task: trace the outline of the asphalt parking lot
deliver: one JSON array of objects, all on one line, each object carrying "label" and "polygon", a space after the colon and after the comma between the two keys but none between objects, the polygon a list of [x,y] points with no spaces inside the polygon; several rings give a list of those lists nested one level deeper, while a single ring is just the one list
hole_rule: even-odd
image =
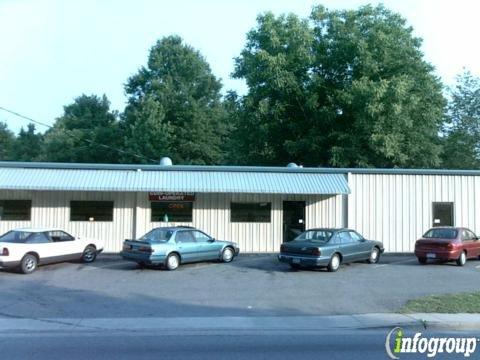
[{"label": "asphalt parking lot", "polygon": [[0,271],[0,282],[2,293],[0,300],[0,317],[56,318],[125,317],[230,316],[254,316],[323,315],[394,312],[409,299],[429,294],[474,291],[480,289],[480,261],[470,261],[463,267],[458,267],[454,263],[419,265],[415,257],[386,255],[382,257],[379,264],[356,263],[342,266],[338,272],[330,273],[324,270],[291,270],[289,266],[278,262],[275,255],[243,255],[228,264],[214,262],[185,265],[172,272],[150,268],[142,269],[133,263],[126,262],[117,256],[102,255],[94,264],[64,263],[40,267],[35,273],[27,276],[12,272]]}]

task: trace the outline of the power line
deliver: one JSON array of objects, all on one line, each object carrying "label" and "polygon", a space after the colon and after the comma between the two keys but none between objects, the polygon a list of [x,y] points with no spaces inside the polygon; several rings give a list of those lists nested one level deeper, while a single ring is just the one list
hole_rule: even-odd
[{"label": "power line", "polygon": [[[140,158],[156,163],[159,161],[146,157],[146,156],[127,151],[107,145],[95,142],[91,140],[79,138],[72,134],[66,134],[70,137],[80,141],[84,141],[92,145],[116,151],[117,152],[133,156],[137,158]],[[2,110],[6,112],[39,125],[47,127],[53,130],[53,126],[36,120],[12,110],[8,109],[4,107],[0,106],[0,110]]]}]

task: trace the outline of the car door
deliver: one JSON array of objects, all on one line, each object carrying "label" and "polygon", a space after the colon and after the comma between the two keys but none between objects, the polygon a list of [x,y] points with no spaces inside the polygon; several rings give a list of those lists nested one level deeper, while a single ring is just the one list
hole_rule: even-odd
[{"label": "car door", "polygon": [[57,230],[53,230],[46,233],[52,243],[50,256],[48,261],[51,262],[71,260],[73,259],[80,258],[83,250],[79,248],[79,242],[75,242],[75,238],[69,234],[63,231]]},{"label": "car door", "polygon": [[340,240],[340,247],[342,254],[343,258],[343,262],[348,262],[355,261],[358,250],[357,243],[353,241],[348,231],[342,231],[338,233],[338,236]]},{"label": "car door", "polygon": [[182,262],[192,262],[200,260],[200,255],[201,250],[199,244],[196,242],[191,230],[181,230],[176,232],[175,236],[175,240],[177,245],[178,252],[181,254]]},{"label": "car door", "polygon": [[372,248],[372,244],[364,239],[361,235],[356,232],[352,230],[349,233],[352,240],[356,245],[356,250],[355,259],[358,260],[364,260],[369,258]]},{"label": "car door", "polygon": [[479,251],[479,242],[477,238],[473,232],[467,229],[463,229],[461,233],[462,239],[463,247],[467,252],[467,257],[471,258],[479,256],[480,252]]},{"label": "car door", "polygon": [[192,233],[198,245],[200,250],[199,255],[200,260],[209,260],[218,259],[220,251],[223,245],[221,243],[217,242],[211,237],[199,230],[194,230]]},{"label": "car door", "polygon": [[44,264],[52,261],[52,254],[55,254],[56,245],[53,243],[46,233],[42,232],[36,232],[38,233],[33,233],[26,239],[24,251],[27,252],[34,252],[38,254],[40,263]]}]

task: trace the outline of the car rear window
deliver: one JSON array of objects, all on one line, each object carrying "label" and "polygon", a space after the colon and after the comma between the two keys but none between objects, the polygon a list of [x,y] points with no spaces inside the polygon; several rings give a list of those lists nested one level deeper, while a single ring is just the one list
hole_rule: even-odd
[{"label": "car rear window", "polygon": [[458,231],[455,229],[443,229],[439,228],[437,229],[431,229],[424,234],[423,237],[426,238],[449,239],[454,239],[458,236]]},{"label": "car rear window", "polygon": [[32,234],[32,232],[16,231],[9,231],[0,237],[0,242],[15,243],[25,243],[27,240]]},{"label": "car rear window", "polygon": [[171,237],[173,233],[173,231],[171,230],[159,229],[154,229],[146,234],[139,239],[143,241],[163,242],[167,242]]},{"label": "car rear window", "polygon": [[308,230],[301,234],[293,240],[296,241],[303,241],[322,242],[326,242],[329,240],[333,233],[331,231],[321,230]]}]

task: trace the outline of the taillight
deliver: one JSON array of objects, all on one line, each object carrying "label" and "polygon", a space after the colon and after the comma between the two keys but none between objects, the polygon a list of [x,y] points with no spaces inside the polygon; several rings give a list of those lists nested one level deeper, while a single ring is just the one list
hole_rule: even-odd
[{"label": "taillight", "polygon": [[281,245],[280,250],[282,252],[286,251],[285,250],[285,246],[283,245]]},{"label": "taillight", "polygon": [[312,255],[320,256],[321,254],[321,252],[319,248],[313,248],[311,251]]},{"label": "taillight", "polygon": [[2,253],[3,256],[9,256],[9,252],[8,248],[3,248]]},{"label": "taillight", "polygon": [[447,249],[451,250],[455,248],[453,247],[455,247],[453,243],[448,243],[446,247],[447,247]]},{"label": "taillight", "polygon": [[140,246],[138,250],[144,252],[152,253],[153,251],[154,250],[150,247],[144,246]]}]

